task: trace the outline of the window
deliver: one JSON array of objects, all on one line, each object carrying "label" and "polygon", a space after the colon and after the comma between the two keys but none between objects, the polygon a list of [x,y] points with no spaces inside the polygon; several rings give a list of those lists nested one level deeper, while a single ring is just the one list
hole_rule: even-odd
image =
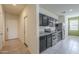
[{"label": "window", "polygon": [[73,19],[75,20],[70,20],[70,30],[78,30],[78,19]]}]

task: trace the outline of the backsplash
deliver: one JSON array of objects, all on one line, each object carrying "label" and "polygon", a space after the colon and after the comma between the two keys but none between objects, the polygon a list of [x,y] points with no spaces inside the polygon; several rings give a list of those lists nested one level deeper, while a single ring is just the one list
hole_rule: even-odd
[{"label": "backsplash", "polygon": [[45,29],[50,29],[51,31],[55,31],[55,27],[44,26],[40,26],[40,28],[39,32],[44,32]]}]

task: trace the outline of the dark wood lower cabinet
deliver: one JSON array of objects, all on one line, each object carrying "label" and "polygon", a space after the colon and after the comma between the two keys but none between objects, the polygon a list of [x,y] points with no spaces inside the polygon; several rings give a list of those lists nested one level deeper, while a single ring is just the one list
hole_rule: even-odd
[{"label": "dark wood lower cabinet", "polygon": [[58,41],[62,40],[62,32],[59,32],[58,35]]},{"label": "dark wood lower cabinet", "polygon": [[39,43],[40,47],[40,53],[46,49],[52,46],[52,34],[44,36],[42,36],[40,38],[40,45]]},{"label": "dark wood lower cabinet", "polygon": [[40,53],[46,49],[46,36],[41,36],[40,39],[40,45],[39,43],[40,47]]},{"label": "dark wood lower cabinet", "polygon": [[47,36],[47,41],[46,39],[47,44],[47,48],[51,47],[52,45],[52,34],[51,34]]}]

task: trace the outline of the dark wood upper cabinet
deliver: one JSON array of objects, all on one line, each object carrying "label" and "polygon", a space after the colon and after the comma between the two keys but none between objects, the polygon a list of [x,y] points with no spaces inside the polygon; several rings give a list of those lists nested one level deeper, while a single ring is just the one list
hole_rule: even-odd
[{"label": "dark wood upper cabinet", "polygon": [[39,16],[39,25],[42,26],[51,26],[52,27],[54,23],[52,22],[55,22],[55,19],[46,15],[40,13]]},{"label": "dark wood upper cabinet", "polygon": [[39,14],[39,23],[40,21],[39,25],[42,26],[48,26],[48,16],[47,16],[43,14]]},{"label": "dark wood upper cabinet", "polygon": [[39,25],[42,26],[43,25],[42,18],[42,14],[39,14]]},{"label": "dark wood upper cabinet", "polygon": [[48,26],[48,17],[45,15],[44,14],[42,20],[43,24],[41,25],[45,26]]}]

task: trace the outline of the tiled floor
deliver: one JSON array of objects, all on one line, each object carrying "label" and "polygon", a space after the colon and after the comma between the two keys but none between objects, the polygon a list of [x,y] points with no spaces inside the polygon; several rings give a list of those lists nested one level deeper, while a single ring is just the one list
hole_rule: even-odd
[{"label": "tiled floor", "polygon": [[0,54],[29,54],[29,51],[27,47],[18,39],[12,39],[14,40],[10,40],[6,41],[6,44],[5,45],[0,52]]},{"label": "tiled floor", "polygon": [[69,36],[68,39],[65,39],[59,42],[54,46],[49,48],[43,52],[41,53],[44,54],[79,54],[79,37],[73,36]]}]

